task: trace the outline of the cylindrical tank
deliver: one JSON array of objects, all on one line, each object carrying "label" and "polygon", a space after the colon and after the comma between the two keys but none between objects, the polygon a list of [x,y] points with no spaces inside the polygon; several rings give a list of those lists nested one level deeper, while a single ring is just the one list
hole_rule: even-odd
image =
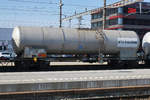
[{"label": "cylindrical tank", "polygon": [[104,47],[105,45],[104,49],[104,53],[117,53],[115,52],[119,53],[121,50],[122,49],[131,49],[137,51],[139,49],[140,41],[138,35],[137,36],[136,32],[132,31],[128,31],[114,30],[103,30],[104,36]]},{"label": "cylindrical tank", "polygon": [[109,54],[114,54],[119,53],[120,49],[123,48],[133,48],[138,49],[139,43],[139,39],[136,33],[132,31],[124,31],[106,30],[100,31],[92,30],[78,29],[60,28],[40,27],[15,27],[13,33],[12,37],[13,39],[13,46],[17,54],[18,53],[23,51],[25,47],[42,48],[43,48],[48,52],[46,53],[55,54],[98,54],[99,52]]},{"label": "cylindrical tank", "polygon": [[149,32],[145,34],[142,41],[142,47],[146,56],[149,55],[150,55],[150,32]]}]

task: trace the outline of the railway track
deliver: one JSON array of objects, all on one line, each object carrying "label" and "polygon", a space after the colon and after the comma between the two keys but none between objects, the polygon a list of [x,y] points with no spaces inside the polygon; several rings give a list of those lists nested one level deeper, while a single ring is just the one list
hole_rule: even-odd
[{"label": "railway track", "polygon": [[[15,92],[10,92],[0,93],[0,100],[19,100],[21,98],[22,98],[21,100],[27,100],[25,99],[32,100],[41,100],[41,98],[46,98],[43,100],[48,100],[54,96],[58,96],[57,95],[61,96],[61,100],[111,100],[130,100],[128,99],[135,100],[149,100],[150,96],[143,93],[142,92],[142,91],[148,91],[150,89],[150,85],[146,85],[144,86],[134,86],[120,87],[102,88],[96,88],[84,89],[80,89],[62,90],[51,90],[33,91]],[[87,95],[91,93],[95,93],[95,95],[87,96],[88,97],[81,96],[83,97],[79,96],[78,98],[76,97],[69,97],[69,95],[80,95],[78,94]],[[102,94],[114,94],[112,95],[104,95]],[[134,92],[134,94],[130,94],[130,92]],[[141,92],[141,94],[139,96],[139,92]],[[118,95],[114,95],[117,94],[118,92]],[[115,94],[112,93],[115,92]],[[97,95],[98,94],[100,95]]]}]

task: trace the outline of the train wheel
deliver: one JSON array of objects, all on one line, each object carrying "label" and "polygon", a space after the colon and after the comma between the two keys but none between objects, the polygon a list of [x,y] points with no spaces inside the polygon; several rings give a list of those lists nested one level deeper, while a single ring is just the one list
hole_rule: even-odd
[{"label": "train wheel", "polygon": [[145,65],[150,65],[150,60],[145,60]]},{"label": "train wheel", "polygon": [[120,68],[124,68],[125,64],[125,62],[123,61],[116,60],[112,60],[110,61],[109,61],[108,65],[109,65],[113,68],[118,68],[116,69]]},{"label": "train wheel", "polygon": [[48,61],[40,61],[39,64],[39,68],[37,68],[41,71],[49,71],[50,69],[50,62]]},{"label": "train wheel", "polygon": [[109,60],[108,63],[109,66],[114,66],[118,65],[119,61],[115,60]]},{"label": "train wheel", "polygon": [[128,61],[127,63],[127,67],[130,68],[134,67],[138,67],[138,62],[136,61]]},{"label": "train wheel", "polygon": [[15,70],[18,71],[28,71],[29,69],[29,67],[28,62],[24,61],[15,61]]}]

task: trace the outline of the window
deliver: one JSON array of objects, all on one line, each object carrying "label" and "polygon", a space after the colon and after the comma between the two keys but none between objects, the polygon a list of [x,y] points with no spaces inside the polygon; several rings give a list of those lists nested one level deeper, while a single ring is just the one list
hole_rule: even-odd
[{"label": "window", "polygon": [[118,23],[118,19],[112,19],[114,20],[109,20],[108,24],[111,25],[117,25]]},{"label": "window", "polygon": [[92,19],[97,19],[98,14],[97,16],[97,14],[93,14],[92,17]]},{"label": "window", "polygon": [[92,24],[92,28],[96,28],[98,26],[97,22],[93,23]]},{"label": "window", "polygon": [[97,23],[98,27],[101,27],[102,25],[102,21],[100,21]]},{"label": "window", "polygon": [[97,17],[99,18],[102,18],[102,14],[100,13],[99,12]]},{"label": "window", "polygon": [[140,19],[123,19],[123,24],[128,25],[141,25],[150,26],[150,20]]}]

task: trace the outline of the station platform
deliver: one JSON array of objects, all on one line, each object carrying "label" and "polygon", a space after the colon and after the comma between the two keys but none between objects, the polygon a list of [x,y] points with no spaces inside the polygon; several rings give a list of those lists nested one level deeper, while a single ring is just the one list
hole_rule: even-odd
[{"label": "station platform", "polygon": [[57,72],[27,72],[7,73],[0,73],[0,93],[7,92],[13,92],[26,91],[30,91],[49,90],[49,89],[54,90],[74,89],[93,88],[101,88],[118,87],[129,86],[146,85],[150,85],[150,70],[148,69],[136,69],[134,70],[115,70],[95,71],[71,71],[61,72],[63,71]]},{"label": "station platform", "polygon": [[[68,92],[87,91],[92,91],[97,90],[95,91],[101,90],[99,91],[106,90],[110,90],[130,88],[150,88],[150,69],[134,69],[130,70],[112,70],[92,71],[69,71],[61,72],[63,71],[53,72],[27,72],[7,73],[0,73],[0,96],[3,95],[7,95],[31,93],[45,93],[43,92],[49,93],[47,92],[52,93],[57,92],[57,96],[58,94],[59,93]],[[150,92],[149,89],[146,93],[147,93],[147,96]],[[141,92],[137,92],[140,94],[143,92],[141,90]],[[131,91],[127,93],[131,94]],[[113,96],[110,93],[109,96]],[[146,92],[144,91],[143,91],[144,94]]]}]

